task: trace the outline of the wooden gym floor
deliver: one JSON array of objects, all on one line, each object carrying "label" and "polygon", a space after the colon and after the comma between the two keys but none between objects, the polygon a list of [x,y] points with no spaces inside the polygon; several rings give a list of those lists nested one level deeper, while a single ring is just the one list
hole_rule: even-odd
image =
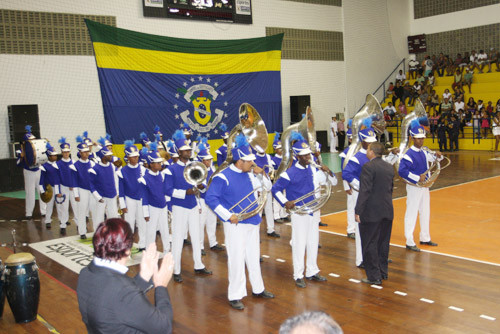
[{"label": "wooden gym floor", "polygon": [[[277,295],[273,300],[256,299],[250,296],[243,299],[245,311],[237,311],[230,308],[227,302],[227,257],[225,253],[216,253],[209,250],[203,260],[206,266],[214,272],[214,276],[204,277],[195,276],[192,269],[191,247],[185,247],[183,255],[183,284],[169,283],[169,289],[174,309],[174,333],[277,333],[279,326],[286,318],[307,310],[322,310],[333,316],[346,333],[429,333],[500,333],[500,257],[498,249],[500,245],[500,160],[490,160],[496,156],[488,152],[455,152],[448,155],[452,161],[451,166],[443,171],[431,191],[431,234],[438,247],[422,247],[420,254],[404,249],[403,224],[405,205],[405,184],[399,180],[395,182],[394,198],[395,216],[390,253],[389,280],[384,281],[381,289],[358,283],[365,273],[354,265],[355,250],[354,241],[345,237],[345,196],[340,184],[334,188],[332,198],[322,210],[323,222],[330,224],[320,232],[321,247],[317,261],[322,272],[329,280],[323,283],[308,282],[305,289],[296,288],[293,280],[290,242],[291,228],[286,224],[277,224],[276,229],[282,235],[278,240],[266,237],[264,225],[261,230],[261,254],[265,257],[261,267],[266,288]],[[6,300],[3,317],[0,321],[0,333],[86,333],[85,326],[81,321],[75,292],[78,276],[49,258],[27,247],[20,249],[34,253],[40,268],[41,294],[38,320],[22,325],[16,324]],[[50,232],[42,226],[38,217],[28,222],[21,220],[24,213],[24,200],[0,197],[0,242],[10,242],[11,229],[16,229],[18,241],[30,243],[59,237],[57,223]],[[0,257],[3,261],[13,250],[0,246]],[[220,243],[224,242],[222,228],[218,225],[217,236]],[[73,223],[68,227],[68,235],[76,235],[76,229]],[[130,269],[130,275],[137,272],[137,266]],[[418,226],[414,237],[418,243]]]}]

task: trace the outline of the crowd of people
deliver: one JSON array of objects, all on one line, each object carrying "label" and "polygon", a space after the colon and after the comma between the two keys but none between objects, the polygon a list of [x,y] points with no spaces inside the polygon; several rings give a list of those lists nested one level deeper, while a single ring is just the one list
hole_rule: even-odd
[{"label": "crowd of people", "polygon": [[[494,101],[475,100],[472,96],[466,99],[466,87],[470,95],[475,69],[478,73],[491,72],[495,64],[496,71],[500,73],[499,52],[492,48],[488,54],[482,50],[478,53],[474,50],[464,55],[458,54],[454,60],[442,54],[430,56],[426,56],[422,63],[413,58],[408,63],[409,68],[408,76],[400,69],[395,78],[395,83],[390,83],[386,93],[392,99],[384,109],[384,117],[389,126],[396,126],[407,114],[407,107],[414,105],[417,98],[422,102],[426,110],[430,123],[430,134],[437,137],[440,147],[442,151],[453,151],[458,150],[458,139],[461,134],[464,139],[464,129],[467,125],[473,128],[473,135],[478,139],[486,139],[491,132],[495,138],[495,151],[498,151],[498,145],[500,141],[500,125],[499,121],[500,109],[500,98],[494,105]],[[446,88],[440,97],[434,88],[436,77],[453,76],[453,81],[450,88]]]}]

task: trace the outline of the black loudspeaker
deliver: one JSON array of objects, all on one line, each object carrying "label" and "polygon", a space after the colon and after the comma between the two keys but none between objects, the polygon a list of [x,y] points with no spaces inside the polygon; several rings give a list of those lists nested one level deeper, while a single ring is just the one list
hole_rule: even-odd
[{"label": "black loudspeaker", "polygon": [[290,96],[290,116],[291,124],[299,122],[302,120],[302,114],[305,114],[306,110],[307,107],[310,106],[310,95],[305,95],[301,96]]},{"label": "black loudspeaker", "polygon": [[25,133],[25,125],[32,125],[32,133],[36,138],[40,138],[40,131],[38,111],[38,105],[9,105],[8,108],[8,114],[9,124],[10,138],[11,142],[18,142],[22,141]]},{"label": "black loudspeaker", "polygon": [[0,159],[0,169],[3,173],[0,173],[0,193],[5,192],[22,190],[24,187],[23,172],[23,168],[17,167],[16,162],[17,159],[11,159]]},{"label": "black loudspeaker", "polygon": [[327,152],[329,151],[327,135],[327,131],[316,131],[316,135],[317,143],[318,141],[321,145],[321,152]]}]

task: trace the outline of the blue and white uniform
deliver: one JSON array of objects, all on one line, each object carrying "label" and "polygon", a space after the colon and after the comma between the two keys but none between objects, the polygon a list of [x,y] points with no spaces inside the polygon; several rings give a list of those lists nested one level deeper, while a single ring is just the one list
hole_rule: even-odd
[{"label": "blue and white uniform", "polygon": [[77,203],[75,200],[73,189],[75,186],[74,172],[76,171],[73,160],[69,158],[67,159],[62,158],[61,160],[57,161],[57,163],[60,175],[61,184],[60,188],[61,194],[65,196],[65,199],[63,203],[59,205],[61,214],[60,219],[64,223],[69,221],[69,207],[70,203],[74,216],[74,220],[76,224],[78,224],[77,207]]},{"label": "blue and white uniform", "polygon": [[[104,164],[101,161],[93,166],[95,167],[88,170],[90,177],[90,188],[95,200],[95,215],[92,216],[94,232],[100,223],[104,221],[105,212],[107,218],[118,218],[118,210],[116,198],[117,194],[117,189],[115,175],[116,168],[112,163],[108,162]],[[101,151],[105,149],[107,150],[107,148],[102,148]]]},{"label": "blue and white uniform", "polygon": [[[354,211],[357,199],[358,192],[354,191],[350,194],[347,193],[347,234],[355,233],[356,228],[355,213]],[[341,159],[341,168],[343,173],[344,166],[344,162],[347,155],[349,149],[349,145],[343,152],[338,155]],[[343,182],[344,190],[348,192],[351,188],[348,181],[347,182],[344,178]]]},{"label": "blue and white uniform", "polygon": [[[420,224],[420,242],[427,242],[431,241],[430,232],[430,195],[428,187],[419,187],[407,184],[406,186],[407,194],[407,198],[405,218],[405,229],[406,245],[411,246],[416,246],[413,236],[415,227],[418,215]],[[425,151],[412,146],[401,159],[398,172],[401,177],[415,185],[420,180],[420,175],[426,172],[430,163],[437,159],[433,156]]]},{"label": "blue and white uniform", "polygon": [[[40,180],[40,168],[37,166],[32,167],[28,166],[24,159],[18,154],[16,162],[17,166],[23,168],[23,172],[25,193],[25,215],[28,217],[32,217],[35,204],[35,194],[40,192],[38,187]],[[46,215],[46,203],[39,198],[40,211],[42,215]]]},{"label": "blue and white uniform", "polygon": [[216,150],[217,158],[217,163],[219,167],[226,159],[227,157],[227,145],[225,142],[223,145]]},{"label": "blue and white uniform", "polygon": [[[272,200],[273,202],[272,196],[268,196],[264,208],[266,219],[267,233],[270,234],[275,232],[274,219],[274,214],[272,204]],[[255,156],[256,156],[255,163],[258,167],[263,168],[266,166],[273,166],[272,160],[269,154],[263,153],[256,153]],[[265,173],[269,173],[269,167],[265,167]]]},{"label": "blue and white uniform", "polygon": [[[305,215],[294,214],[291,214],[292,232],[292,246],[294,275],[294,280],[301,279],[304,277],[304,257],[307,248],[306,271],[306,276],[309,277],[316,275],[320,271],[317,265],[317,259],[319,236],[319,226],[317,220],[312,213]],[[283,207],[287,201],[292,201],[316,189],[321,185],[327,182],[325,173],[310,165],[304,167],[299,162],[295,162],[287,171],[282,173],[272,188],[272,194]],[[299,206],[310,201],[315,198],[311,196],[295,204]],[[328,176],[328,180],[332,185],[336,185],[337,181],[336,177]]]},{"label": "blue and white uniform", "polygon": [[[46,190],[46,185],[49,184],[53,187],[53,194],[51,200],[47,203],[46,211],[46,215],[44,221],[46,224],[50,224],[52,220],[52,216],[54,205],[56,195],[60,194],[60,187],[61,181],[57,163],[55,162],[47,162],[40,166],[41,174],[40,173],[39,189],[40,193],[44,193]],[[59,207],[57,207],[59,221],[62,228],[62,223],[63,224],[59,215]],[[64,229],[66,226],[64,221],[64,223]]]},{"label": "blue and white uniform", "polygon": [[87,232],[86,215],[90,211],[93,221],[95,216],[95,200],[91,193],[90,178],[89,170],[96,164],[88,159],[84,160],[80,159],[72,164],[75,168],[74,174],[74,183],[75,185],[73,189],[74,197],[80,199],[77,203],[77,214],[78,234],[84,236]]},{"label": "blue and white uniform", "polygon": [[[201,197],[200,199],[202,210],[200,220],[200,231],[201,249],[204,249],[204,231],[206,226],[206,230],[209,243],[209,247],[213,247],[217,245],[216,232],[217,218],[214,212],[210,209],[206,203],[205,199],[206,195],[206,188],[200,193]],[[206,187],[209,180],[215,171],[215,169],[212,164],[208,170],[207,177],[203,185]]]}]

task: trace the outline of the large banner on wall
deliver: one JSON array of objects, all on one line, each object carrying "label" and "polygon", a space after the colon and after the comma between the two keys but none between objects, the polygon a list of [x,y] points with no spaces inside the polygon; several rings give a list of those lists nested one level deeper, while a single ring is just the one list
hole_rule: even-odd
[{"label": "large banner on wall", "polygon": [[280,79],[282,34],[261,38],[234,40],[199,40],[174,38],[145,34],[104,25],[90,20],[86,21],[93,44],[101,90],[106,128],[114,143],[122,143],[125,139],[137,138],[144,130],[151,138],[154,126],[159,125],[165,139],[171,137],[172,133],[187,123],[194,133],[194,137],[200,135],[213,139],[220,138],[219,123],[226,123],[229,130],[238,123],[238,107],[245,102],[252,104],[262,117],[269,132],[282,131],[281,83]]}]

